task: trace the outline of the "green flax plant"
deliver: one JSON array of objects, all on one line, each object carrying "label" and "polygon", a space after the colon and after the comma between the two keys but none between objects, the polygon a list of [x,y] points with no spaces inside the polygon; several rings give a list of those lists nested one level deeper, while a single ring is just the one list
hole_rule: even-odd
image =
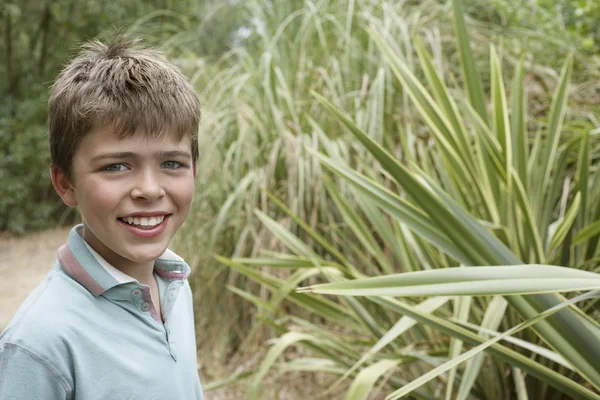
[{"label": "green flax plant", "polygon": [[[380,144],[397,140],[382,135],[393,127],[395,107],[406,95],[397,90],[398,83],[388,87],[392,71],[382,61],[381,55],[365,29],[374,18],[386,26],[391,35],[410,37],[411,33],[436,22],[432,19],[421,20],[421,11],[435,2],[404,10],[403,5],[367,0],[342,2],[322,0],[288,2],[250,1],[245,3],[248,25],[244,27],[249,33],[245,46],[234,48],[216,63],[208,63],[191,78],[200,89],[203,113],[199,137],[201,156],[198,164],[197,193],[189,221],[178,238],[178,249],[186,254],[194,270],[193,283],[199,296],[196,308],[205,310],[197,316],[199,330],[206,333],[198,340],[211,348],[217,358],[230,359],[234,350],[266,339],[255,336],[260,327],[253,328],[252,313],[236,294],[225,290],[227,285],[244,289],[261,299],[268,296],[267,290],[233,269],[226,268],[211,257],[214,253],[234,257],[259,257],[259,251],[283,251],[283,247],[254,211],[259,210],[273,218],[305,241],[313,241],[288,214],[268,201],[267,192],[273,193],[287,204],[292,212],[312,227],[332,225],[332,231],[325,236],[332,242],[337,234],[335,225],[339,212],[319,205],[329,202],[322,180],[320,163],[305,149],[317,146],[322,137],[348,137],[348,133],[340,130],[340,123],[310,93],[310,88],[323,93],[341,109],[357,117],[360,125]],[[341,140],[340,157],[354,164],[351,155],[356,155],[366,166],[375,162],[365,149],[356,142]],[[412,44],[408,41],[398,45],[404,54],[413,54]],[[401,112],[407,116],[416,115],[406,100]],[[288,278],[289,272],[275,268],[273,274]],[[389,129],[379,129],[382,124],[389,125]]]},{"label": "green flax plant", "polygon": [[[408,395],[418,398],[570,398],[597,399],[600,386],[600,329],[596,307],[599,263],[600,207],[597,128],[569,129],[565,136],[565,121],[573,117],[567,105],[573,60],[567,56],[558,78],[544,125],[528,122],[524,63],[516,63],[509,98],[501,59],[494,47],[490,47],[489,78],[485,87],[473,58],[459,0],[453,2],[454,23],[461,74],[443,79],[427,47],[415,39],[417,59],[412,59],[381,19],[369,18],[364,40],[386,60],[364,92],[369,104],[357,112],[327,90],[313,95],[357,141],[350,144],[347,137],[331,135],[332,121],[310,119],[314,140],[304,147],[331,174],[321,177],[323,202],[328,217],[314,224],[287,198],[281,202],[279,193],[269,194],[270,202],[287,216],[285,223],[267,208],[253,210],[254,214],[282,246],[253,257],[217,258],[224,264],[270,291],[269,298],[238,288],[231,289],[261,310],[262,321],[281,335],[268,352],[251,385],[249,398],[259,398],[261,381],[274,366],[280,371],[319,371],[336,376],[324,396],[344,396],[348,399],[376,398],[383,391],[391,400]],[[309,356],[278,363],[279,355],[289,346],[299,345]],[[283,300],[303,311],[289,315],[277,311]],[[390,108],[394,101],[402,102],[402,110]],[[389,109],[397,119],[384,120]],[[296,293],[296,287],[310,285]]]}]

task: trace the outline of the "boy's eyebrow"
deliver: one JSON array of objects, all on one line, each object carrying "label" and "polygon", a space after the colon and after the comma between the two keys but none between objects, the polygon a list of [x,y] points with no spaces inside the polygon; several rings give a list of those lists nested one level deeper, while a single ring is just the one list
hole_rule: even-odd
[{"label": "boy's eyebrow", "polygon": [[[138,154],[133,152],[127,151],[120,152],[113,152],[103,153],[96,156],[92,158],[93,163],[94,162],[106,159],[129,158],[134,158],[138,156]],[[173,151],[162,151],[158,153],[160,158],[173,158],[180,157],[191,158],[191,153],[186,151],[175,150]]]},{"label": "boy's eyebrow", "polygon": [[163,151],[158,154],[163,158],[174,158],[179,157],[192,158],[191,153],[186,151],[177,150],[175,151]]},{"label": "boy's eyebrow", "polygon": [[133,157],[136,155],[132,152],[128,152],[127,151],[123,152],[112,152],[99,154],[92,158],[92,161],[99,161],[105,159],[124,158]]}]

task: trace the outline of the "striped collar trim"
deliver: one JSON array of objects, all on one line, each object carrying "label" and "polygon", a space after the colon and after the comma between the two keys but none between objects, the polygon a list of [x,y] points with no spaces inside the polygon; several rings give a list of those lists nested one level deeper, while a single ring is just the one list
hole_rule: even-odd
[{"label": "striped collar trim", "polygon": [[[84,226],[80,224],[72,228],[66,244],[60,247],[58,251],[58,259],[65,272],[73,279],[83,286],[95,296],[98,296],[115,286],[129,281],[124,282],[109,271],[110,269],[102,265],[82,238],[78,232]],[[172,280],[184,280],[190,275],[190,268],[184,260],[169,249],[167,249],[164,254],[155,261],[154,272],[165,279]],[[114,267],[107,263],[110,267]]]}]

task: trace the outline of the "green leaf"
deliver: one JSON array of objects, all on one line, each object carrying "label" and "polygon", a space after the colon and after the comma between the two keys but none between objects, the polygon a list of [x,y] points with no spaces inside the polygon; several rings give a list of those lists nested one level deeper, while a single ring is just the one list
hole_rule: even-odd
[{"label": "green leaf", "polygon": [[[548,349],[515,337],[505,337],[505,341],[515,345],[544,357],[572,371],[574,371],[573,367],[565,361],[565,359],[555,352]],[[471,328],[481,333],[485,333],[489,335],[500,335],[501,333],[495,330],[485,328],[481,326],[464,321],[459,321],[453,318],[452,321],[459,325]]]},{"label": "green leaf", "polygon": [[542,202],[544,198],[544,194],[548,193],[548,189],[550,182],[551,173],[555,164],[558,145],[563,122],[566,111],[568,92],[568,87],[573,66],[573,58],[571,54],[565,61],[561,73],[556,91],[553,97],[551,106],[545,151],[541,152],[539,161],[535,161],[540,165],[535,169],[539,171],[539,175],[536,177],[539,181],[535,187],[537,192],[536,195],[540,202],[535,209],[542,211]]},{"label": "green leaf", "polygon": [[521,58],[515,67],[512,89],[512,95],[511,132],[513,136],[512,142],[515,166],[518,175],[521,181],[526,184],[527,180],[528,141],[526,127],[526,112],[524,74],[524,58]]},{"label": "green leaf", "polygon": [[521,371],[517,368],[513,367],[511,370],[512,375],[515,386],[515,391],[517,395],[517,400],[528,400],[528,397],[526,385],[524,377]]},{"label": "green leaf", "polygon": [[[463,131],[459,134],[454,132],[451,120],[453,113],[449,117],[444,111],[444,106],[453,109],[450,99],[446,98],[441,106],[437,104],[408,66],[403,62],[379,33],[369,29],[369,33],[375,42],[382,51],[392,70],[400,81],[411,99],[430,128],[442,155],[447,168],[452,174],[452,179],[465,184],[472,182],[478,193],[483,191],[479,183],[481,179],[476,175],[471,156],[460,157],[466,149],[461,148],[458,137],[467,134]],[[445,96],[444,88],[434,86],[442,85],[440,80],[434,80],[432,83],[438,95]],[[385,161],[384,168],[397,180],[397,176],[388,166],[393,165]],[[373,147],[362,140],[360,141],[373,153]],[[375,154],[375,155],[381,163],[381,157]],[[322,102],[321,98],[317,97]]]},{"label": "green leaf", "polygon": [[[500,296],[495,296],[489,304],[478,332],[482,337],[487,337],[486,332],[497,329],[504,317],[507,304],[506,300]],[[476,355],[470,360],[468,362],[462,377],[457,395],[455,400],[463,400],[467,398],[471,391],[480,372],[484,357],[484,353],[481,353]]]},{"label": "green leaf", "polygon": [[[335,321],[354,328],[359,328],[357,324],[344,308],[329,300],[315,297],[302,295],[295,293],[290,293],[287,299],[288,300],[330,321]],[[222,263],[237,271],[243,275],[268,288],[274,291],[283,285],[284,281],[252,268],[247,267],[220,256],[216,256],[217,261]]]},{"label": "green leaf", "polygon": [[[386,397],[386,400],[395,400],[404,396],[458,364],[465,361],[488,348],[501,340],[505,337],[512,335],[534,324],[567,307],[580,301],[586,300],[600,295],[600,291],[593,291],[581,295],[550,308],[533,318],[527,320],[506,331],[502,334],[477,346],[472,349],[434,369],[423,375],[417,379]],[[596,396],[588,398],[596,398],[600,396]]]},{"label": "green leaf", "polygon": [[[300,217],[292,212],[287,206],[271,193],[267,192],[269,199],[273,202],[287,214],[294,219],[295,222],[303,229],[315,240],[328,251],[328,253],[334,256],[346,267],[356,273],[356,272],[351,263],[347,260],[345,256],[329,243]],[[304,252],[309,253],[308,248],[305,248]]]},{"label": "green leaf", "polygon": [[294,344],[301,341],[309,341],[319,343],[319,339],[311,335],[298,332],[289,332],[278,338],[276,344],[270,348],[255,376],[254,381],[248,393],[248,400],[255,400],[258,398],[259,386],[267,372],[269,371],[276,360],[285,349]]},{"label": "green leaf", "polygon": [[256,182],[257,176],[255,172],[251,171],[238,183],[235,189],[227,198],[220,209],[215,221],[215,224],[211,234],[209,249],[214,248],[216,241],[218,240],[219,234],[222,230],[225,223],[229,215],[229,212],[233,205],[243,197],[247,191],[249,186]]},{"label": "green leaf", "polygon": [[[506,96],[500,63],[496,52],[493,45],[490,50],[492,105],[493,123],[493,127],[499,142],[502,146],[503,160],[505,166],[505,170],[510,171],[513,165],[513,157],[512,136],[510,130],[510,125],[508,115]],[[506,187],[506,196],[511,197],[512,186],[511,183],[511,174],[507,174]]]},{"label": "green leaf", "polygon": [[363,369],[358,373],[348,391],[345,400],[366,400],[378,379],[387,373],[398,365],[398,361],[386,360],[381,360]]},{"label": "green leaf", "polygon": [[250,293],[230,285],[227,285],[227,289],[255,305],[260,309],[264,309],[274,313],[275,309],[272,305],[258,297],[253,295]]},{"label": "green leaf", "polygon": [[274,292],[269,302],[270,309],[276,309],[280,302],[286,298],[290,292],[294,291],[299,283],[315,276],[322,275],[329,277],[340,275],[342,274],[337,268],[323,267],[321,268],[301,269],[295,272],[278,288]]},{"label": "green leaf", "polygon": [[416,49],[424,71],[428,81],[433,91],[435,98],[441,109],[441,113],[448,119],[449,125],[445,128],[445,133],[456,152],[460,154],[462,159],[467,165],[470,170],[474,171],[473,158],[472,160],[473,151],[472,142],[467,130],[463,124],[456,105],[450,94],[449,90],[438,73],[431,58],[426,52],[421,42],[417,37],[415,50]]},{"label": "green leaf", "polygon": [[[517,258],[496,238],[484,229],[469,215],[452,201],[441,201],[439,194],[432,195],[430,188],[415,177],[386,151],[368,137],[348,118],[325,99],[314,94],[354,135],[374,156],[404,190],[413,198],[418,199],[419,204],[427,213],[432,220],[438,223],[439,229],[453,239],[459,248],[471,260],[464,265],[480,265],[519,264]],[[543,339],[559,352],[564,357],[585,377],[596,387],[600,389],[600,357],[598,353],[600,349],[600,327],[597,322],[570,310],[566,310],[557,316],[536,324],[535,328]],[[526,318],[530,318],[555,305],[560,301],[560,296],[552,294],[538,294],[533,296],[511,296],[506,300]]]},{"label": "green leaf", "polygon": [[597,235],[600,235],[600,220],[596,220],[584,228],[573,238],[572,245],[577,245],[585,242]]},{"label": "green leaf", "polygon": [[248,258],[240,257],[232,258],[233,262],[261,267],[292,269],[303,268],[310,268],[314,267],[313,261],[307,258],[287,255],[288,257],[284,258],[280,257],[274,258],[261,258],[263,257]]},{"label": "green leaf", "polygon": [[254,372],[252,371],[245,371],[217,381],[207,382],[202,382],[202,388],[204,392],[208,392],[225,387],[229,387],[242,382],[247,379],[253,376]]},{"label": "green leaf", "polygon": [[442,233],[436,228],[431,220],[420,210],[410,203],[400,197],[381,185],[330,159],[316,152],[316,155],[326,167],[345,179],[357,189],[366,197],[383,210],[406,225],[417,233],[424,239],[429,241],[444,251],[449,255],[462,263],[470,263],[470,259],[459,249]]},{"label": "green leaf", "polygon": [[[455,298],[454,314],[456,319],[464,322],[468,319],[472,300],[472,296],[460,296]],[[457,370],[457,366],[451,368],[448,377],[448,383],[446,387],[446,400],[451,400]],[[453,337],[451,340],[449,357],[447,358],[451,359],[459,355],[462,351],[463,345],[463,341]],[[463,379],[461,379],[462,384]]]},{"label": "green leaf", "polygon": [[600,289],[600,274],[563,267],[543,265],[518,265],[516,266],[472,267],[452,268],[413,272],[324,284],[316,285],[298,289],[297,292],[306,292],[352,296],[423,296],[494,295],[523,294]]},{"label": "green leaf", "polygon": [[489,248],[479,245],[480,241],[471,230],[464,226],[457,217],[449,211],[436,195],[432,193],[426,186],[405,167],[398,162],[395,158],[358,128],[350,119],[343,114],[328,101],[320,95],[312,93],[320,102],[340,119],[361,142],[377,159],[396,181],[404,187],[411,197],[419,200],[419,204],[426,210],[432,220],[435,220],[443,232],[453,232],[452,238],[457,246],[471,260],[465,264],[485,265],[492,263],[493,257]]},{"label": "green leaf", "polygon": [[472,54],[469,36],[466,27],[462,5],[460,0],[452,0],[454,17],[453,21],[457,39],[463,78],[467,90],[467,94],[470,102],[477,111],[481,118],[489,125],[486,109],[486,102],[484,98],[483,85]]},{"label": "green leaf", "polygon": [[280,364],[276,368],[283,372],[324,372],[330,374],[341,374],[345,371],[335,362],[328,358],[303,357],[299,358],[296,358],[288,362]]},{"label": "green leaf", "polygon": [[[599,396],[583,386],[554,371],[549,368],[497,343],[486,350],[499,359],[521,369],[525,372],[562,391],[567,395],[575,399],[596,399],[600,400]],[[383,306],[408,316],[441,332],[460,339],[469,344],[477,345],[485,342],[485,339],[448,321],[429,313],[424,313],[418,310],[414,307],[401,301],[390,298],[373,298],[373,301]]]},{"label": "green leaf", "polygon": [[[344,372],[344,374],[330,386],[327,392],[331,391],[337,387],[349,376],[355,372],[359,368],[367,361],[374,356],[404,333],[417,324],[417,321],[407,316],[403,316],[398,320],[394,326],[379,339],[375,345],[368,350],[351,368]],[[425,313],[430,313],[447,303],[448,299],[447,297],[437,297],[433,298],[430,298],[422,302],[415,306],[416,309]]]},{"label": "green leaf", "polygon": [[[577,166],[577,187],[580,194],[581,192],[581,205],[575,228],[577,230],[581,229],[587,222],[587,215],[589,215],[589,201],[588,190],[589,180],[590,158],[591,149],[589,145],[589,132],[585,131],[582,135]],[[580,261],[582,253],[581,249],[576,249],[576,265],[580,264]]]},{"label": "green leaf", "polygon": [[393,273],[393,268],[380,247],[364,220],[358,216],[355,210],[343,199],[341,194],[337,191],[329,179],[324,176],[324,182],[328,192],[341,215],[344,221],[352,231],[360,243],[376,260],[379,266],[387,273]]},{"label": "green leaf", "polygon": [[579,209],[581,200],[581,194],[579,191],[575,196],[572,203],[561,222],[557,228],[549,244],[549,249],[553,250],[560,246],[563,242],[570,230],[579,213]]}]

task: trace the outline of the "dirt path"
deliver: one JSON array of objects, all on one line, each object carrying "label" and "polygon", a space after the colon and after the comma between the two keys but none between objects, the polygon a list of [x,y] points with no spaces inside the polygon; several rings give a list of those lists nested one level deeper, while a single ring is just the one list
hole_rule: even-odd
[{"label": "dirt path", "polygon": [[56,261],[56,253],[59,246],[65,244],[70,228],[58,228],[47,231],[30,235],[20,238],[8,237],[0,237],[0,331],[2,331],[27,296],[44,278],[54,265]]}]

